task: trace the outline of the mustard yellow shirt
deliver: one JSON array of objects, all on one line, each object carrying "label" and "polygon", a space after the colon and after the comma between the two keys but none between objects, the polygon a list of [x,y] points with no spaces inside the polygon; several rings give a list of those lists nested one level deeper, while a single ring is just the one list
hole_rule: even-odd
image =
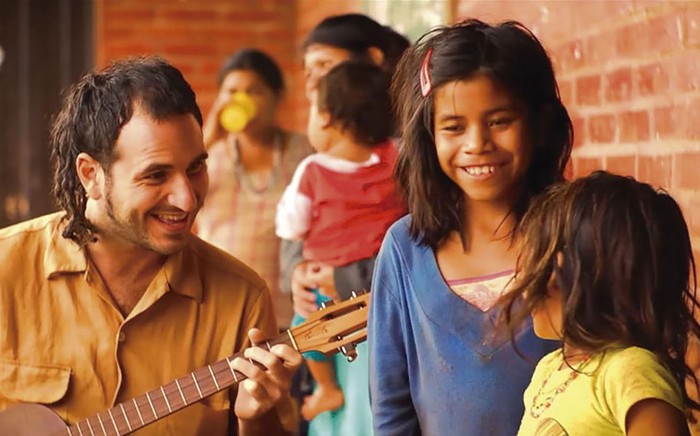
[{"label": "mustard yellow shirt", "polygon": [[642,400],[651,398],[663,400],[684,412],[682,396],[679,386],[672,374],[653,353],[643,348],[631,347],[609,351],[596,355],[582,365],[572,365],[580,372],[576,373],[564,363],[561,349],[544,356],[536,368],[530,384],[523,394],[525,410],[518,436],[620,436],[625,434],[626,415],[633,405]]},{"label": "mustard yellow shirt", "polygon": [[[265,282],[252,270],[229,255],[193,236],[185,248],[168,259],[132,312],[124,318],[82,249],[75,243],[61,236],[61,214],[53,214],[0,230],[0,410],[20,402],[40,403],[48,406],[66,421],[72,423],[105,410],[241,350],[248,346],[247,331],[254,326],[260,328],[270,337],[276,333],[276,324]],[[139,435],[225,435],[228,428],[230,398],[235,399],[235,389],[213,395],[135,433]]]}]

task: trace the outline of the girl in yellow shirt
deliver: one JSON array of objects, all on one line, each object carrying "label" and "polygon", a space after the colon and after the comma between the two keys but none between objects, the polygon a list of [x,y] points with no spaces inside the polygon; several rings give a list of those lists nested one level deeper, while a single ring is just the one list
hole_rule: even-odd
[{"label": "girl in yellow shirt", "polygon": [[686,377],[697,385],[697,380],[684,360],[690,335],[699,335],[700,326],[691,313],[699,307],[695,294],[694,263],[688,230],[678,204],[667,194],[630,178],[597,171],[588,177],[557,186],[533,202],[522,224],[523,246],[514,288],[503,300],[502,318],[514,336],[522,322],[531,314],[535,332],[540,338],[559,339],[563,346],[540,361],[524,394],[525,411],[518,435],[680,435],[689,434],[684,412],[700,407],[688,394],[685,385]]}]

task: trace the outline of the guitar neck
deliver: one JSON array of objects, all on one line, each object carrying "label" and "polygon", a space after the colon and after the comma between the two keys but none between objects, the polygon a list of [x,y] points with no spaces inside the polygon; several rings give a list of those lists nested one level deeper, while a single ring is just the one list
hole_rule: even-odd
[{"label": "guitar neck", "polygon": [[[69,426],[65,434],[70,436],[87,435],[103,435],[107,436],[128,434],[176,412],[190,405],[243,381],[246,377],[241,373],[233,369],[231,364],[235,358],[243,356],[241,352],[196,370],[167,384],[125,402],[121,403],[110,409]],[[265,347],[269,350],[272,346],[279,344],[288,344],[298,350],[292,332],[288,331],[258,346]]]}]

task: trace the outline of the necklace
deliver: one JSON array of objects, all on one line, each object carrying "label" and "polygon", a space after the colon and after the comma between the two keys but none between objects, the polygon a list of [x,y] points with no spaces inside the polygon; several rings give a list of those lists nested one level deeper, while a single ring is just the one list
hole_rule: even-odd
[{"label": "necklace", "polygon": [[233,143],[236,154],[234,158],[234,172],[237,179],[242,190],[258,195],[265,194],[269,189],[275,185],[279,176],[281,161],[281,150],[282,134],[276,131],[273,141],[273,150],[272,167],[266,182],[263,187],[256,187],[251,175],[246,171],[241,162],[240,155],[240,150],[237,141],[234,136]]},{"label": "necklace", "polygon": [[[588,356],[584,356],[581,360],[577,368],[572,368],[566,380],[557,386],[553,390],[545,391],[545,390],[553,374],[557,372],[557,368],[552,370],[542,383],[537,393],[533,398],[530,410],[530,415],[534,418],[539,418],[551,405],[556,397],[565,391],[572,381],[576,379],[579,375],[583,366],[588,362],[589,358]],[[564,362],[568,365],[568,364],[564,358]]]}]

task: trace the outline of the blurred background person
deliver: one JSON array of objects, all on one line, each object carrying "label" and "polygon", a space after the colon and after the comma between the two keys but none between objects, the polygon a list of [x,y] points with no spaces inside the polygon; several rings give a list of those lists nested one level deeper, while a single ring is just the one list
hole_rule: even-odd
[{"label": "blurred background person", "polygon": [[207,117],[203,128],[205,145],[209,153],[209,194],[196,223],[196,232],[202,238],[242,260],[260,274],[267,283],[271,293],[278,324],[281,328],[288,327],[292,314],[292,306],[289,295],[282,295],[279,290],[279,257],[280,243],[275,233],[275,209],[299,162],[312,151],[304,135],[283,130],[276,123],[276,112],[284,91],[284,79],[279,67],[271,57],[259,50],[247,48],[235,53],[225,61],[218,75],[219,93]]},{"label": "blurred background person", "polygon": [[[327,17],[313,28],[303,43],[305,83],[306,96],[311,100],[320,80],[333,68],[346,61],[377,65],[387,74],[392,74],[401,50],[409,45],[408,40],[400,41],[401,35],[387,27],[378,23],[366,15],[352,13]],[[284,240],[282,254],[282,285],[286,290],[289,285],[293,296],[295,313],[306,319],[317,307],[317,295],[313,289],[338,301],[347,299],[353,291],[370,289],[375,256],[340,266],[332,266],[328,263],[303,261],[301,242]],[[322,413],[315,417],[309,425],[308,434],[317,435],[372,434],[371,412],[369,401],[367,348],[365,343],[357,347],[358,358],[349,364],[343,355],[334,356],[337,383],[344,395],[344,405],[338,410]],[[304,378],[305,369],[301,369],[296,382],[300,384],[300,398],[311,394],[310,380]],[[394,132],[394,118],[389,113],[384,121],[389,132]],[[391,147],[395,147],[395,141],[389,140]],[[333,102],[341,107],[344,102]]]}]

